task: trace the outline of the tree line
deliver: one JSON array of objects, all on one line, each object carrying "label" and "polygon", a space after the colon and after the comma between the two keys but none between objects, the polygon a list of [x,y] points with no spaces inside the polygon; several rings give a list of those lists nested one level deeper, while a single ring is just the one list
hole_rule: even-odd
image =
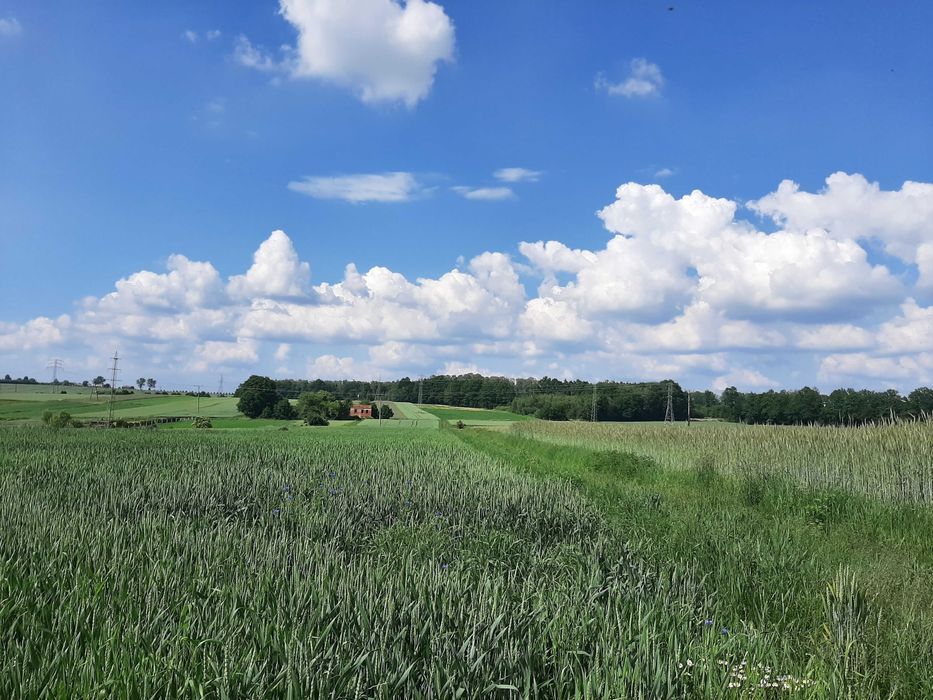
[{"label": "tree line", "polygon": [[[527,378],[488,377],[477,374],[459,375],[435,375],[419,381],[406,377],[395,381],[371,382],[352,380],[272,380],[280,395],[296,397],[305,392],[327,392],[337,399],[364,400],[380,399],[417,403],[420,391],[422,403],[491,409],[500,408],[549,420],[591,420],[595,387],[597,421],[657,421],[665,418],[669,388],[675,420],[685,420],[687,416],[687,392],[674,380],[629,383]],[[825,395],[812,387],[790,390],[758,392],[740,392],[733,386],[718,394],[711,391],[690,392],[690,413],[693,418],[714,418],[735,422],[790,425],[805,424],[855,425],[892,418],[906,419],[933,415],[933,388],[921,387],[903,396],[894,389],[885,391],[837,389]]]}]

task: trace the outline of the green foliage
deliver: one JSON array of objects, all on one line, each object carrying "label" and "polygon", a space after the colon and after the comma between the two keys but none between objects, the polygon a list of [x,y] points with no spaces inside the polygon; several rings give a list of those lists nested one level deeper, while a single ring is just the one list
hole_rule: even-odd
[{"label": "green foliage", "polygon": [[278,400],[272,408],[271,417],[278,420],[295,420],[298,416],[298,412],[288,399],[283,397]]},{"label": "green foliage", "polygon": [[206,417],[196,417],[192,423],[192,427],[196,429],[210,429],[214,427],[210,419]]},{"label": "green foliage", "polygon": [[273,409],[280,399],[274,381],[267,377],[256,375],[252,375],[239,386],[233,394],[239,399],[237,406],[238,410],[249,418],[272,418]]},{"label": "green foliage", "polygon": [[299,398],[297,404],[297,414],[308,426],[327,426],[330,418],[336,418],[343,406],[328,391],[304,392]]},{"label": "green foliage", "polygon": [[65,411],[54,412],[49,410],[45,410],[42,416],[42,421],[45,426],[56,429],[72,427],[82,427],[83,423],[73,417],[69,412]]}]

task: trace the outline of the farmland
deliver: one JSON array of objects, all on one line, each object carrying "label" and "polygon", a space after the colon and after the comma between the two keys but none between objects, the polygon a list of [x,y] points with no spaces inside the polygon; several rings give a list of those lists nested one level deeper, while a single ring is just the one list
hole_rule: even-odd
[{"label": "farmland", "polygon": [[[693,425],[550,423],[398,402],[394,421],[337,422],[326,428],[301,427],[297,422],[215,417],[215,430],[97,430],[0,427],[0,696],[247,697],[804,697],[931,697],[933,656],[933,518],[923,477],[901,479],[931,461],[930,424],[834,429]],[[467,412],[479,426],[457,431],[443,427]],[[122,411],[156,411],[127,400]]]}]

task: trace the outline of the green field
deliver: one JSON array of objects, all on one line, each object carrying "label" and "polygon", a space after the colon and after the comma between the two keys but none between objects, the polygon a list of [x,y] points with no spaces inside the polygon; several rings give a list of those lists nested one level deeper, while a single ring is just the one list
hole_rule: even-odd
[{"label": "green field", "polygon": [[[319,429],[288,421],[214,417],[215,430],[192,430],[189,421],[146,430],[53,429],[0,424],[0,697],[729,698],[933,698],[933,516],[929,485],[933,448],[930,423],[831,429],[727,425],[594,424],[489,419],[485,412],[395,403],[396,420],[340,421]],[[119,410],[153,416],[190,397],[125,397]],[[455,430],[441,413],[455,417],[468,413],[499,427]]]},{"label": "green field", "polygon": [[[238,413],[236,406],[237,399],[232,397],[196,397],[180,395],[149,395],[143,392],[114,396],[114,418],[133,419],[170,416],[179,416],[236,417]],[[102,393],[98,399],[86,392],[71,393],[67,394],[51,394],[40,391],[5,392],[0,398],[0,421],[39,421],[45,411],[66,411],[79,419],[107,418],[110,396]]]},{"label": "green field", "polygon": [[509,422],[530,420],[530,417],[513,413],[507,411],[430,405],[425,405],[422,409],[439,419],[454,423],[461,421],[470,426],[487,425],[493,423]]}]

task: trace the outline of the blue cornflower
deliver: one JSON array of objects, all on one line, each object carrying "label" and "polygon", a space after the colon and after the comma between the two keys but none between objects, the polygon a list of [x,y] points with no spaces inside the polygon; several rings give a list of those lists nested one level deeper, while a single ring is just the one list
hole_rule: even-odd
[{"label": "blue cornflower", "polygon": [[449,564],[447,563],[442,563],[441,566],[442,569],[446,570],[449,568]]},{"label": "blue cornflower", "polygon": [[729,633],[729,629],[725,627],[721,628],[721,634],[724,635],[728,635]]},{"label": "blue cornflower", "polygon": [[443,517],[443,513],[440,511],[436,511],[435,513],[436,517]]},{"label": "blue cornflower", "polygon": [[290,491],[290,487],[287,483],[283,485],[283,490],[284,492],[288,492]]},{"label": "blue cornflower", "polygon": [[333,488],[331,488],[330,487],[329,492],[331,495],[335,495],[337,493],[337,489]]},{"label": "blue cornflower", "polygon": [[703,624],[707,626],[709,626],[713,625],[713,620],[711,619],[706,619]]},{"label": "blue cornflower", "polygon": [[332,471],[328,473],[331,478],[335,478],[336,476],[336,472]]},{"label": "blue cornflower", "polygon": [[280,509],[279,508],[275,508],[272,510],[272,514],[277,516],[280,513]]}]

